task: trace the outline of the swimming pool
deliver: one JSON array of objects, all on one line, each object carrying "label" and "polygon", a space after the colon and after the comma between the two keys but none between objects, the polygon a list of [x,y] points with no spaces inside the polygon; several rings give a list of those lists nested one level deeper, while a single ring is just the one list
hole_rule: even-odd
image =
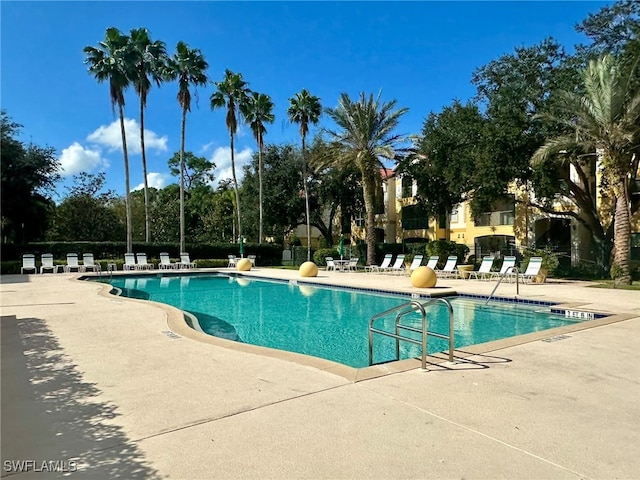
[{"label": "swimming pool", "polygon": [[[217,274],[171,276],[115,277],[108,283],[122,290],[122,295],[156,301],[174,306],[195,316],[197,321],[194,327],[208,334],[235,341],[311,355],[358,368],[369,366],[368,339],[369,320],[372,316],[411,300],[406,295],[380,294],[337,288],[329,288],[294,282],[271,281]],[[487,307],[482,300],[458,296],[448,298],[454,310],[455,347],[457,348],[575,323],[582,320],[550,313],[548,306],[493,302]],[[449,320],[446,305],[434,304],[427,312],[430,331],[447,334]],[[377,335],[374,340],[374,364],[395,360],[395,340]],[[420,346],[401,341],[400,359],[420,356]],[[428,353],[443,351],[449,347],[446,340],[429,336]],[[393,331],[394,316],[379,320],[376,327]],[[419,326],[420,316],[416,314],[407,321]]]}]

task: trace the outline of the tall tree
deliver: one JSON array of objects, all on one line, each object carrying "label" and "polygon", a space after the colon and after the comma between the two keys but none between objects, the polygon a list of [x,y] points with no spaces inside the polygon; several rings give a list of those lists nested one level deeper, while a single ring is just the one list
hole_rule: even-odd
[{"label": "tall tree", "polygon": [[571,134],[551,138],[531,157],[534,163],[543,162],[551,158],[561,158],[565,152],[580,149],[596,156],[601,163],[604,177],[612,189],[615,196],[614,231],[614,251],[612,275],[618,283],[631,283],[630,266],[630,181],[635,180],[640,160],[640,87],[631,88],[633,72],[622,68],[618,60],[613,55],[606,55],[590,62],[584,73],[584,96],[568,91],[563,97],[563,104],[566,114],[557,119],[573,129]]},{"label": "tall tree", "polygon": [[94,175],[83,172],[73,176],[73,187],[67,188],[68,194],[56,208],[56,217],[53,226],[47,233],[48,238],[57,241],[118,241],[125,233],[125,215],[118,215],[114,208],[115,195],[113,191],[102,192],[106,182],[105,173]]},{"label": "tall tree", "polygon": [[269,95],[252,92],[248,102],[245,104],[243,114],[252,131],[258,147],[258,166],[259,188],[259,230],[258,241],[260,245],[263,240],[263,187],[262,180],[263,164],[262,159],[264,147],[264,135],[266,131],[265,123],[273,123],[275,118],[272,112],[274,106]]},{"label": "tall tree", "polygon": [[211,109],[222,108],[226,108],[226,125],[230,135],[230,151],[231,157],[232,173],[236,198],[236,202],[238,237],[242,237],[241,209],[238,182],[236,174],[234,144],[234,137],[238,128],[238,113],[242,113],[245,109],[245,105],[249,100],[250,91],[247,83],[243,79],[242,74],[233,72],[226,68],[223,80],[218,82],[214,82],[217,89],[210,97]]},{"label": "tall tree", "polygon": [[405,151],[400,145],[407,140],[404,136],[394,133],[402,116],[407,112],[408,108],[396,108],[397,101],[381,102],[379,93],[376,97],[361,93],[357,101],[353,101],[344,93],[339,97],[338,107],[326,109],[326,112],[341,130],[337,131],[328,131],[332,138],[343,146],[344,152],[339,161],[355,164],[360,172],[362,179],[366,217],[367,264],[375,264],[375,191],[380,180],[380,171],[384,166],[381,159],[395,160]]},{"label": "tall tree", "polygon": [[132,236],[130,186],[129,164],[124,121],[124,111],[125,101],[124,92],[130,83],[132,63],[129,46],[129,38],[114,27],[110,27],[106,31],[105,39],[99,43],[97,48],[90,46],[84,47],[85,63],[89,65],[88,70],[100,84],[105,81],[109,82],[110,97],[113,113],[117,105],[119,115],[124,163],[125,177],[126,225],[126,235],[127,251],[132,252]]},{"label": "tall tree", "polygon": [[1,176],[0,188],[1,204],[1,232],[2,242],[25,242],[43,240],[45,231],[53,215],[55,205],[51,198],[54,192],[54,188],[59,179],[59,163],[54,149],[50,147],[41,147],[34,144],[25,145],[16,138],[21,126],[10,119],[5,111],[1,111],[1,142],[0,146],[1,162],[0,172]]},{"label": "tall tree", "polygon": [[422,133],[417,142],[416,152],[405,159],[400,165],[398,170],[406,173],[416,181],[418,188],[418,199],[428,214],[435,216],[449,214],[454,206],[470,199],[470,195],[476,185],[486,182],[503,181],[490,175],[486,175],[486,171],[477,167],[486,163],[486,127],[487,122],[476,105],[471,102],[463,105],[456,100],[452,105],[445,107],[440,114],[431,113],[424,122]]},{"label": "tall tree", "polygon": [[[265,145],[263,157],[263,195],[270,200],[264,204],[264,232],[265,236],[276,238],[278,242],[283,242],[285,236],[293,231],[303,217],[305,208],[303,199],[300,194],[302,188],[300,172],[300,158],[299,149],[290,145]],[[245,220],[250,219],[252,214],[257,211],[259,188],[259,182],[257,174],[257,154],[252,157],[252,168],[245,167],[242,192],[243,191],[243,203],[252,207],[247,209]]]},{"label": "tall tree", "polygon": [[176,47],[176,51],[173,56],[167,62],[166,77],[171,80],[177,79],[179,88],[178,92],[177,99],[182,111],[181,130],[180,167],[180,251],[185,252],[185,228],[184,205],[184,173],[185,165],[184,161],[185,147],[186,113],[191,109],[191,88],[206,85],[208,80],[206,73],[208,65],[204,57],[199,49],[191,49],[184,42],[179,41]]},{"label": "tall tree", "polygon": [[340,157],[340,145],[332,144],[325,141],[321,135],[316,135],[308,148],[307,157],[309,169],[311,173],[309,185],[310,189],[310,201],[317,206],[312,208],[311,225],[319,230],[324,237],[328,245],[333,245],[333,227],[336,216],[340,213],[340,228],[339,233],[350,233],[353,219],[356,213],[363,211],[362,186],[360,180],[361,176],[359,171],[354,164],[340,165],[335,165],[335,159]]},{"label": "tall tree", "polygon": [[307,261],[311,261],[311,219],[309,202],[308,179],[308,163],[306,157],[306,147],[305,143],[309,128],[309,124],[317,125],[322,112],[322,109],[319,97],[310,94],[308,90],[303,89],[293,97],[289,99],[290,105],[287,112],[291,122],[299,124],[299,128],[302,145],[302,173],[305,198],[305,205],[307,232]]},{"label": "tall tree", "polygon": [[[188,192],[192,186],[198,186],[210,184],[215,180],[214,171],[216,166],[214,162],[208,160],[204,157],[199,157],[189,151],[184,153],[183,157],[184,165],[185,190]],[[180,153],[177,152],[169,159],[168,164],[171,175],[180,176]]]},{"label": "tall tree", "polygon": [[131,29],[130,36],[130,46],[133,66],[131,80],[140,99],[139,115],[140,119],[140,132],[141,152],[144,182],[145,226],[145,242],[151,242],[150,231],[149,202],[146,154],[144,136],[144,113],[147,101],[147,97],[152,85],[151,80],[155,82],[158,87],[162,83],[167,56],[165,44],[161,41],[152,41],[146,28]]}]

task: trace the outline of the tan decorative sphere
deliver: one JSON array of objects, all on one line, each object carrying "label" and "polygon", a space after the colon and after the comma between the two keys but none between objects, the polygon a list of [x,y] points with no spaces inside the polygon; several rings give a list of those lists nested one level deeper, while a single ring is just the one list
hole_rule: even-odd
[{"label": "tan decorative sphere", "polygon": [[312,262],[308,261],[309,262],[304,262],[299,268],[299,275],[302,277],[316,277],[318,273],[318,268],[316,264]]},{"label": "tan decorative sphere", "polygon": [[236,280],[239,285],[243,287],[245,287],[249,285],[251,283],[250,280],[243,278],[237,278]]},{"label": "tan decorative sphere", "polygon": [[245,258],[243,258],[237,262],[237,270],[240,271],[247,271],[251,270],[252,265],[250,260]]},{"label": "tan decorative sphere", "polygon": [[425,266],[421,266],[414,270],[411,275],[411,283],[413,287],[418,288],[432,288],[436,286],[437,280],[437,276],[435,272],[430,268]]}]

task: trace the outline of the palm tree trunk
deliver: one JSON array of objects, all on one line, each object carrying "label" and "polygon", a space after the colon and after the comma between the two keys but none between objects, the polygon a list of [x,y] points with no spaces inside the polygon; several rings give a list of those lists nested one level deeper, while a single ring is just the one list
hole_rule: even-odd
[{"label": "palm tree trunk", "polygon": [[181,126],[181,137],[180,160],[180,231],[180,253],[185,252],[185,229],[184,206],[184,156],[185,138],[186,116],[186,109],[183,109],[183,112]]},{"label": "palm tree trunk", "polygon": [[311,261],[311,254],[310,217],[309,192],[308,191],[306,168],[303,174],[303,179],[305,199],[306,219],[307,248],[307,261]]},{"label": "palm tree trunk", "polygon": [[238,225],[238,238],[242,236],[241,219],[241,213],[240,204],[239,191],[237,179],[235,166],[234,149],[234,136],[232,132],[230,135],[231,155],[232,173],[233,177],[236,200],[236,205]]},{"label": "palm tree trunk", "polygon": [[367,265],[372,265],[376,263],[375,240],[375,221],[374,198],[373,194],[375,186],[371,179],[369,179],[367,174],[363,171],[363,192],[366,216],[366,230],[367,260]]},{"label": "palm tree trunk", "polygon": [[259,136],[258,146],[259,162],[258,168],[259,180],[259,234],[258,243],[261,244],[263,239],[263,196],[262,173],[263,168],[262,163],[262,155],[263,145],[262,138],[262,134],[260,131]]},{"label": "palm tree trunk", "polygon": [[145,214],[145,240],[148,244],[150,241],[150,227],[149,206],[148,189],[147,170],[144,137],[144,103],[141,96],[140,103],[140,130],[141,152],[144,180],[144,192]]},{"label": "palm tree trunk", "polygon": [[630,210],[628,201],[627,184],[626,176],[621,176],[617,180],[614,186],[614,190],[616,197],[616,202],[614,222],[614,257],[613,264],[617,271],[616,278],[614,279],[616,284],[632,284],[632,279],[630,273]]},{"label": "palm tree trunk", "polygon": [[126,234],[127,252],[133,252],[132,241],[132,222],[130,190],[130,182],[129,169],[128,154],[124,121],[124,112],[122,104],[119,102],[119,113],[123,151],[125,175],[125,197],[126,219]]},{"label": "palm tree trunk", "polygon": [[311,238],[310,217],[310,213],[309,196],[307,180],[308,175],[307,172],[307,165],[306,154],[305,141],[305,137],[303,134],[302,139],[302,161],[303,165],[302,169],[304,194],[305,194],[305,202],[306,222],[307,244],[307,261],[311,261]]}]

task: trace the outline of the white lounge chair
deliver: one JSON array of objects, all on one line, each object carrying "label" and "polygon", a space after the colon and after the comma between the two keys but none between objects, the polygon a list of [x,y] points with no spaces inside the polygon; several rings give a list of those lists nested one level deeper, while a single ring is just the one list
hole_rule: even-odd
[{"label": "white lounge chair", "polygon": [[388,268],[391,263],[392,259],[392,254],[386,254],[383,259],[383,260],[379,266],[377,265],[373,265],[365,266],[365,271],[368,272],[378,272],[383,271],[383,270]]},{"label": "white lounge chair", "polygon": [[188,253],[181,253],[180,256],[180,260],[178,268],[182,268],[187,269],[196,268],[196,262],[192,262]]},{"label": "white lounge chair", "polygon": [[404,262],[404,254],[398,254],[392,266],[388,267],[383,270],[383,274],[388,272],[393,273],[401,273],[405,271]]},{"label": "white lounge chair", "polygon": [[21,275],[25,273],[25,269],[27,271],[33,271],[33,273],[37,273],[36,263],[34,254],[23,254],[22,259]]},{"label": "white lounge chair", "polygon": [[515,267],[516,257],[514,256],[504,256],[503,263],[499,272],[492,272],[490,279],[498,278],[503,276],[507,276],[512,273],[513,268]]},{"label": "white lounge chair", "polygon": [[171,260],[168,253],[166,252],[161,252],[159,255],[160,258],[159,269],[172,269],[176,268],[176,263],[171,262]]},{"label": "white lounge chair", "polygon": [[420,267],[423,259],[423,255],[415,255],[408,269],[409,274],[419,267]]},{"label": "white lounge chair", "polygon": [[478,271],[470,271],[467,279],[471,279],[473,276],[477,279],[484,280],[488,278],[491,274],[491,269],[493,265],[495,259],[491,256],[483,257],[482,262]]},{"label": "white lounge chair", "polygon": [[346,267],[346,270],[350,272],[357,272],[357,266],[359,259],[359,257],[353,257],[349,259],[349,262]]},{"label": "white lounge chair", "polygon": [[513,277],[515,278],[516,275],[520,275],[520,277],[524,283],[531,283],[535,277],[536,278],[540,271],[542,264],[542,257],[531,257],[524,273],[522,274],[515,273],[511,273],[510,278]]},{"label": "white lounge chair", "polygon": [[84,253],[83,256],[83,267],[85,271],[90,270],[94,272],[100,272],[101,268],[100,264],[95,262],[93,253]]},{"label": "white lounge chair", "polygon": [[426,266],[430,268],[435,271],[437,268],[437,264],[439,260],[439,256],[430,256]]},{"label": "white lounge chair", "polygon": [[232,268],[237,266],[237,258],[235,255],[229,254],[228,257],[228,268]]},{"label": "white lounge chair", "polygon": [[154,265],[148,262],[147,259],[146,253],[139,253],[135,255],[137,260],[135,268],[138,270],[150,270],[154,269]]},{"label": "white lounge chair", "polygon": [[47,253],[41,255],[41,263],[40,272],[42,275],[45,271],[49,270],[53,273],[57,273],[58,271],[57,267],[54,264],[54,259],[52,254]]},{"label": "white lounge chair", "polygon": [[256,259],[256,255],[248,255],[247,257],[250,261],[252,265],[252,267],[255,266]]},{"label": "white lounge chair", "polygon": [[136,268],[136,261],[135,254],[133,253],[125,253],[124,258],[125,256],[125,261],[123,265],[123,270],[135,270]]},{"label": "white lounge chair", "polygon": [[84,271],[83,266],[79,264],[78,254],[74,253],[69,253],[66,257],[67,259],[65,267],[64,265],[64,270],[66,273],[70,273],[73,271],[80,272]]},{"label": "white lounge chair", "polygon": [[331,271],[329,270],[337,271],[337,267],[334,261],[333,257],[325,257],[326,267],[326,271]]},{"label": "white lounge chair", "polygon": [[457,263],[457,256],[449,256],[445,265],[442,270],[435,270],[438,277],[446,278],[450,277],[455,278],[458,276],[458,271],[456,267]]}]

